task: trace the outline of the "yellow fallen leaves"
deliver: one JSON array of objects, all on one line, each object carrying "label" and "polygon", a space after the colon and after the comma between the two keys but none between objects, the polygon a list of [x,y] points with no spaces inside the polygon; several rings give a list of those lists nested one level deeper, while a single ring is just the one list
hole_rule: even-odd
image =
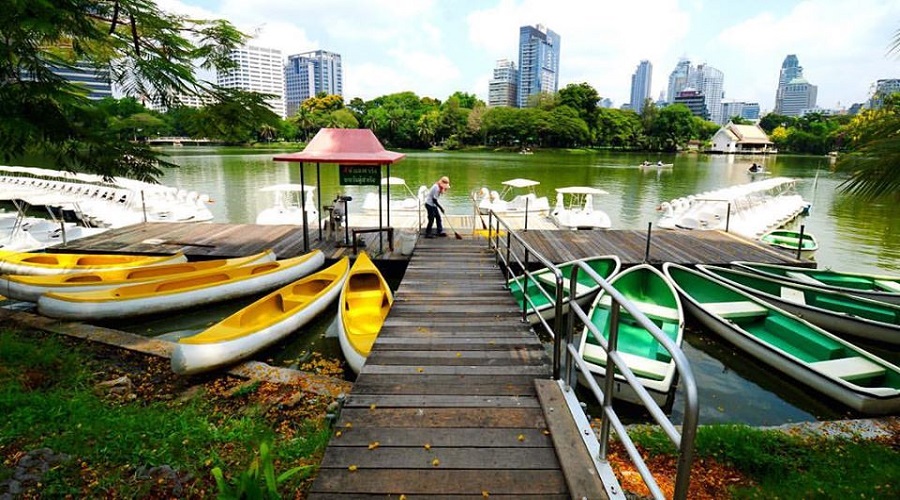
[{"label": "yellow fallen leaves", "polygon": [[378,448],[380,445],[381,444],[377,441],[373,441],[368,445],[368,449],[371,450]]},{"label": "yellow fallen leaves", "polygon": [[335,436],[336,437],[340,437],[342,436],[342,432],[343,431],[340,430],[336,431]]},{"label": "yellow fallen leaves", "polygon": [[437,458],[436,458],[432,460],[431,464],[432,466],[437,467],[440,465],[440,460]]},{"label": "yellow fallen leaves", "polygon": [[356,465],[350,465],[348,468],[349,471],[351,472],[355,472],[358,470],[358,466]]},{"label": "yellow fallen leaves", "polygon": [[375,410],[376,408],[376,404],[374,403],[372,403],[369,408],[371,410]]},{"label": "yellow fallen leaves", "polygon": [[418,367],[417,370],[418,373],[422,373],[424,372],[424,368],[420,367]]},{"label": "yellow fallen leaves", "polygon": [[517,437],[517,438],[519,442],[523,442],[525,441],[525,437],[524,434],[519,434]]},{"label": "yellow fallen leaves", "polygon": [[425,443],[424,446],[425,450],[430,450],[431,448],[431,444],[429,443]]}]

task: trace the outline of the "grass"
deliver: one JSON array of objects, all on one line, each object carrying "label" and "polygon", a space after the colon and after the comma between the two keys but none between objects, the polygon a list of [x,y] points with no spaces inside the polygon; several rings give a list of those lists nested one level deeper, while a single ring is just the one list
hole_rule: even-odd
[{"label": "grass", "polygon": [[[737,470],[750,481],[750,485],[732,486],[727,489],[731,498],[896,498],[900,492],[896,491],[900,482],[900,448],[895,436],[891,442],[791,434],[774,430],[763,430],[741,425],[712,425],[699,428],[695,446],[695,463],[710,460]],[[675,450],[660,431],[647,429],[632,436],[642,449],[650,455],[670,455]],[[692,485],[699,472],[695,470],[692,474]]]},{"label": "grass", "polygon": [[[323,424],[324,408],[308,408],[304,418],[277,419],[255,395],[265,392],[263,384],[253,383],[250,391],[236,379],[224,385],[220,380],[207,380],[201,389],[172,395],[179,388],[165,362],[143,367],[143,373],[123,367],[116,355],[98,357],[90,350],[55,337],[6,329],[0,330],[0,412],[4,417],[0,422],[0,483],[11,478],[18,459],[26,452],[46,447],[72,458],[44,475],[39,483],[25,484],[29,494],[38,496],[113,497],[166,496],[196,497],[215,496],[216,487],[211,471],[218,466],[229,477],[236,477],[255,463],[260,449],[271,449],[271,460],[278,472],[291,468],[318,464],[331,433]],[[99,390],[96,384],[116,377],[123,371],[136,381],[132,390],[125,395]],[[168,481],[142,476],[138,472],[165,465],[176,472]],[[305,466],[306,473],[293,476],[284,486],[301,491],[313,470]],[[179,495],[173,495],[173,487],[179,487]]]}]

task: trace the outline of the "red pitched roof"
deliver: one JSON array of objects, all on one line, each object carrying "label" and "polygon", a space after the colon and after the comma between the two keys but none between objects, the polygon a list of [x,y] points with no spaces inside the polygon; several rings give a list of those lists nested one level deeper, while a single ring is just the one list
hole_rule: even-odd
[{"label": "red pitched roof", "polygon": [[398,153],[385,150],[373,132],[368,129],[340,129],[322,128],[308,144],[302,152],[274,156],[275,161],[304,162],[367,165],[375,165],[392,164],[404,158],[405,154]]}]

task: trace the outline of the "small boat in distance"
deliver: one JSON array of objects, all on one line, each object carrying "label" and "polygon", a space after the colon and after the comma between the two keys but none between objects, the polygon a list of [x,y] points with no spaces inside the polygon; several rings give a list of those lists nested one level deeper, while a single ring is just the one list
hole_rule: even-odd
[{"label": "small boat in distance", "polygon": [[777,229],[768,232],[762,235],[759,240],[772,246],[781,249],[789,251],[795,256],[799,247],[801,259],[812,259],[819,246],[815,237],[810,233],[805,232],[801,235],[799,231],[784,229]]},{"label": "small boat in distance", "polygon": [[358,255],[342,288],[339,301],[338,337],[343,354],[350,368],[358,374],[362,368],[380,331],[393,303],[393,295],[388,284],[378,269],[371,260],[366,252],[362,251]]},{"label": "small boat in distance", "polygon": [[832,269],[821,269],[741,261],[735,261],[730,263],[732,267],[776,278],[817,287],[824,289],[900,305],[900,276],[857,273],[836,271]]},{"label": "small boat in distance", "polygon": [[[582,230],[595,229],[609,229],[612,225],[609,217],[604,211],[594,208],[593,195],[609,194],[606,191],[591,187],[574,186],[569,187],[557,188],[556,206],[551,213],[551,217],[560,229]],[[565,201],[568,196],[568,202]]]},{"label": "small boat in distance", "polygon": [[[620,308],[618,327],[618,352],[658,405],[666,407],[673,401],[676,369],[671,353],[630,315],[624,308]],[[678,348],[683,343],[684,314],[679,295],[669,280],[659,271],[649,264],[642,264],[630,268],[612,277],[608,282],[622,294],[657,326]],[[589,328],[585,327],[579,343],[579,354],[587,364],[591,372],[602,388],[606,371],[607,353]],[[588,316],[605,340],[608,340],[612,326],[611,319],[612,297],[601,291],[592,305]],[[640,399],[623,377],[616,375],[615,394],[627,401],[641,405]]]},{"label": "small boat in distance", "polygon": [[697,268],[762,299],[797,315],[831,332],[836,334],[896,345],[900,345],[900,305],[859,297],[793,282],[743,270],[698,264]]},{"label": "small boat in distance", "polygon": [[675,163],[663,163],[661,160],[656,163],[652,163],[645,161],[639,165],[639,168],[648,169],[661,168],[659,169],[669,168],[673,168]]},{"label": "small boat in distance", "polygon": [[302,199],[305,198],[305,208],[308,226],[314,226],[320,222],[313,194],[316,188],[312,186],[297,184],[276,184],[260,188],[261,192],[271,192],[273,196],[273,205],[259,212],[255,221],[258,225],[276,225],[280,224],[295,225],[303,225],[303,218]]},{"label": "small boat in distance", "polygon": [[[527,320],[533,325],[540,322],[539,315],[547,321],[555,319],[556,280],[552,270],[548,268],[542,268],[531,273],[531,278],[524,274],[515,277],[507,281],[507,286],[521,309],[527,306]],[[564,312],[568,311],[568,303],[570,291],[570,280],[573,268],[577,262],[582,262],[587,265],[603,278],[608,279],[617,274],[621,266],[621,260],[615,255],[606,255],[585,258],[557,265],[563,276]],[[576,288],[576,302],[583,307],[587,306],[596,295],[600,287],[584,270],[579,270]]]},{"label": "small boat in distance", "polygon": [[662,268],[681,295],[685,308],[706,327],[759,361],[805,385],[861,413],[882,415],[900,412],[900,368],[849,342],[787,311],[762,300],[709,274],[672,263],[665,263]]},{"label": "small boat in distance", "polygon": [[278,342],[305,325],[329,307],[338,297],[349,272],[349,257],[344,257],[335,264],[291,283],[261,298],[207,329],[195,335],[179,339],[171,358],[171,366],[174,372],[183,375],[200,373],[238,362],[261,350]]}]

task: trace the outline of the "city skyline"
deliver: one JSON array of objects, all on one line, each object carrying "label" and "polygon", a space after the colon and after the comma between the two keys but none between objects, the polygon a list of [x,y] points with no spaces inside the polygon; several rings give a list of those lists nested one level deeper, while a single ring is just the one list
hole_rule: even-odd
[{"label": "city skyline", "polygon": [[[682,57],[720,69],[725,75],[724,101],[758,102],[765,112],[773,109],[781,64],[787,54],[795,54],[801,59],[806,77],[818,86],[818,106],[831,110],[867,100],[876,81],[900,76],[900,56],[886,52],[898,28],[895,20],[900,18],[900,3],[884,0],[861,0],[850,3],[837,0],[812,0],[789,2],[765,0],[748,4],[738,17],[732,7],[708,0],[640,0],[612,5],[584,1],[562,0],[548,4],[537,0],[456,1],[400,0],[391,1],[335,0],[328,2],[290,2],[283,0],[257,0],[251,10],[236,0],[156,0],[163,10],[196,16],[227,19],[247,33],[256,35],[250,44],[280,49],[285,55],[322,49],[343,55],[345,101],[358,96],[366,100],[404,90],[443,100],[456,90],[474,94],[485,101],[497,59],[516,61],[519,27],[541,24],[549,27],[564,40],[560,56],[559,87],[586,82],[617,107],[628,102],[635,61],[647,60],[667,76]],[[654,78],[651,97],[668,90],[665,78]],[[641,19],[639,26],[624,19]]]}]

